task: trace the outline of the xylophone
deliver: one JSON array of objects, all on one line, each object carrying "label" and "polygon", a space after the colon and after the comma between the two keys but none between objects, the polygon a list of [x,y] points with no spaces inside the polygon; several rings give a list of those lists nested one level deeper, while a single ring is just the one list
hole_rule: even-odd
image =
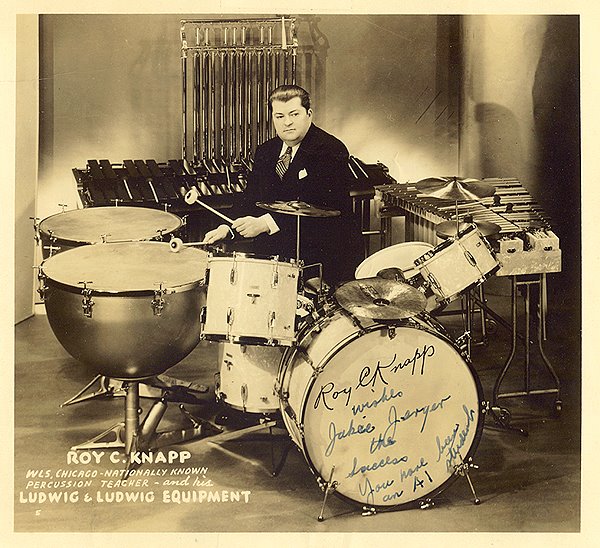
[{"label": "xylophone", "polygon": [[78,193],[84,207],[92,207],[114,205],[142,206],[169,210],[175,213],[180,212],[187,213],[194,209],[187,204],[184,199],[185,193],[194,186],[198,188],[204,199],[215,207],[226,207],[231,205],[233,193],[243,192],[246,186],[246,171],[240,167],[231,166],[223,172],[212,171],[203,166],[195,167],[180,159],[159,163],[154,160],[125,160],[117,165],[103,158],[102,160],[88,160],[85,169],[74,168],[72,171],[76,180]]},{"label": "xylophone", "polygon": [[501,276],[555,272],[561,271],[561,254],[559,240],[552,230],[550,220],[542,208],[516,178],[488,178],[481,180],[494,186],[496,190],[494,195],[477,201],[456,203],[451,200],[437,199],[419,193],[410,182],[384,185],[376,187],[376,194],[384,206],[392,206],[398,208],[405,217],[405,240],[437,244],[436,225],[445,221],[456,221],[456,207],[460,218],[471,217],[474,222],[488,222],[497,224],[500,228],[499,233],[491,242],[501,267],[497,274]]}]

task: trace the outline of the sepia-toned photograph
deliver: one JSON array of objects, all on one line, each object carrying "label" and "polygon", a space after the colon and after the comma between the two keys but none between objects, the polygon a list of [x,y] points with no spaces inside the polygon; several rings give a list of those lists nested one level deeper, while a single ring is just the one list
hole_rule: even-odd
[{"label": "sepia-toned photograph", "polygon": [[5,372],[15,384],[10,397],[10,533],[177,533],[214,542],[240,532],[236,545],[247,545],[253,533],[281,534],[279,545],[324,546],[329,540],[295,534],[346,534],[346,545],[363,546],[368,533],[582,533],[582,231],[581,44],[583,16],[579,13],[383,13],[321,9],[261,12],[216,6],[196,12],[23,11],[12,14],[15,32],[14,247],[14,310],[7,337],[15,347]]}]

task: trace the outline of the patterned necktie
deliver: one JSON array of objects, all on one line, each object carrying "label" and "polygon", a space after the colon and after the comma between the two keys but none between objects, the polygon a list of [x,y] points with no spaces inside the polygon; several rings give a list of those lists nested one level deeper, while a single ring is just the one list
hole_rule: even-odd
[{"label": "patterned necktie", "polygon": [[288,146],[285,152],[278,160],[275,167],[275,170],[279,177],[282,179],[288,168],[291,161],[292,153],[292,147]]}]

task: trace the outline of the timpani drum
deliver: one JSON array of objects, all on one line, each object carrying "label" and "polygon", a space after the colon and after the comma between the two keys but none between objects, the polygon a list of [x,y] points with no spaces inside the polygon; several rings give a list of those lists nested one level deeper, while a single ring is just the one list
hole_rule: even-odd
[{"label": "timpani drum", "polygon": [[209,256],[207,274],[207,299],[202,330],[202,337],[208,340],[227,341],[242,344],[291,346],[295,340],[295,326],[299,276],[299,267],[296,263],[280,261],[277,257],[261,257],[235,252],[231,254],[213,254]]},{"label": "timpani drum", "polygon": [[107,242],[123,242],[153,240],[160,240],[165,236],[173,234],[180,229],[183,223],[177,215],[167,212],[150,208],[121,206],[115,207],[107,206],[71,210],[49,216],[40,222],[38,230],[42,244],[42,250],[43,258],[47,258],[59,252],[83,245]]},{"label": "timpani drum", "polygon": [[455,479],[458,468],[469,460],[478,445],[483,426],[483,400],[481,384],[469,361],[463,356],[438,323],[428,317],[404,320],[392,326],[358,319],[342,309],[334,309],[314,324],[300,330],[297,346],[287,349],[281,363],[278,377],[282,416],[293,441],[300,449],[318,481],[336,484],[335,494],[344,499],[367,507],[390,509],[419,502],[440,492]]},{"label": "timpani drum", "polygon": [[168,243],[156,242],[130,242],[81,246],[57,254],[43,261],[40,270],[41,289],[50,326],[62,346],[75,358],[91,366],[100,374],[119,379],[139,379],[159,374],[180,361],[192,351],[200,340],[200,318],[206,295],[203,279],[207,263],[207,252],[189,247],[173,254]]}]

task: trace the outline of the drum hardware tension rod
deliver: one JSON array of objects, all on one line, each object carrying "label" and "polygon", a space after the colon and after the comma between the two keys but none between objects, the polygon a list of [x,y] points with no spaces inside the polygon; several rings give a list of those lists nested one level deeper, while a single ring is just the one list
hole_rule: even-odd
[{"label": "drum hardware tension rod", "polygon": [[428,498],[419,502],[419,508],[422,510],[426,510],[431,508],[436,505],[435,504],[435,503],[432,499]]},{"label": "drum hardware tension rod", "polygon": [[329,493],[335,491],[338,486],[338,482],[333,480],[333,476],[335,468],[335,465],[333,465],[330,474],[329,479],[326,483],[324,487],[324,498],[322,504],[320,513],[317,519],[320,522],[324,521],[324,515],[323,517],[325,507]]},{"label": "drum hardware tension rod", "polygon": [[40,218],[38,217],[29,217],[29,219],[33,221],[34,237],[34,238],[36,245],[40,245],[39,244],[41,240],[39,230]]}]

